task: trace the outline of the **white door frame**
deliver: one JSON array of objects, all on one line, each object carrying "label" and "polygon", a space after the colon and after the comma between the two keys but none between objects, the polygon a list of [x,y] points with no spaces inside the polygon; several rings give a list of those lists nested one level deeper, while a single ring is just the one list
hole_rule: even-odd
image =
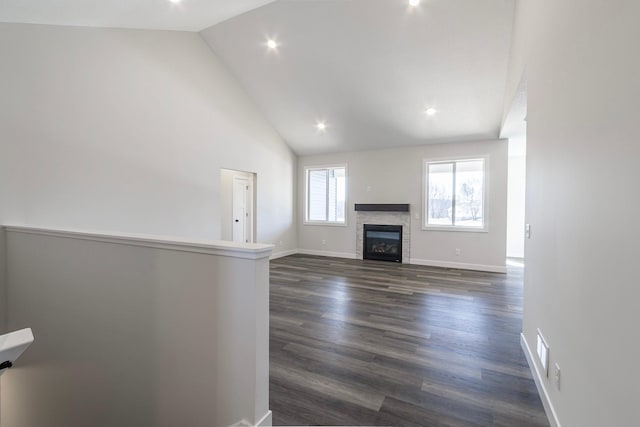
[{"label": "white door frame", "polygon": [[[232,225],[233,241],[239,242],[254,243],[254,212],[253,177],[239,176],[233,176],[232,199]],[[244,212],[236,212],[236,204],[237,198],[236,185],[242,185],[246,186],[246,190],[244,193]],[[238,232],[234,224],[241,220],[244,224],[243,235],[239,237],[235,234]],[[238,215],[243,215],[243,218],[237,218]]]}]

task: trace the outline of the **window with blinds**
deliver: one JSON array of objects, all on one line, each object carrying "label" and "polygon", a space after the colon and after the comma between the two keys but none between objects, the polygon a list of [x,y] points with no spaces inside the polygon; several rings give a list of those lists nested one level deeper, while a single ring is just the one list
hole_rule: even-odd
[{"label": "window with blinds", "polygon": [[346,166],[339,167],[315,167],[306,169],[306,222],[313,223],[327,223],[344,224],[346,213]]}]

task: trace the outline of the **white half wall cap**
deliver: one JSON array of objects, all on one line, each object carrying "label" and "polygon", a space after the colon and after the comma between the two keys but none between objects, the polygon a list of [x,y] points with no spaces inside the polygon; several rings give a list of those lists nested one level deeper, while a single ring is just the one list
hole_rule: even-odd
[{"label": "white half wall cap", "polygon": [[0,335],[0,375],[5,372],[8,368],[12,367],[15,361],[26,349],[34,340],[33,334],[31,328],[27,328],[2,335]]}]

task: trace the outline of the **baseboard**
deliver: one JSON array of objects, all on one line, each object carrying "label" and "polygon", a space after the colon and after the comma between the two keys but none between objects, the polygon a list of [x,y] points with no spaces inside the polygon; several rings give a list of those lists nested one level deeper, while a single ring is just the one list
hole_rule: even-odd
[{"label": "baseboard", "polygon": [[441,261],[433,260],[425,260],[421,259],[411,258],[410,260],[410,264],[438,267],[458,269],[479,271],[501,273],[507,273],[507,266],[500,266],[486,265],[466,263],[454,262]]},{"label": "baseboard", "polygon": [[262,427],[271,427],[272,425],[272,411],[270,410],[258,421],[257,426]]},{"label": "baseboard", "polygon": [[520,335],[521,346],[528,363],[546,414],[549,420],[551,427],[562,427],[558,419],[557,414],[551,402],[543,380],[530,348],[522,332]]},{"label": "baseboard", "polygon": [[272,260],[280,258],[291,255],[297,254],[298,252],[297,248],[292,250],[283,251],[275,253],[274,253],[270,256],[270,260]]},{"label": "baseboard", "polygon": [[[507,267],[466,263],[450,262],[431,260],[427,260],[411,258],[409,264],[438,267],[469,270],[482,271],[488,272],[503,273],[507,273]],[[283,251],[272,254],[270,258],[272,260],[291,255],[298,254],[322,256],[350,259],[357,259],[355,253],[351,253],[327,251],[323,251],[304,249],[295,249],[293,250]]]},{"label": "baseboard", "polygon": [[254,425],[250,423],[244,419],[233,424],[229,427],[272,427],[272,411],[270,410]]},{"label": "baseboard", "polygon": [[335,252],[327,251],[321,251],[302,249],[298,249],[297,253],[301,254],[310,255],[324,256],[329,257],[343,258],[352,259],[356,259],[356,254],[354,253]]}]

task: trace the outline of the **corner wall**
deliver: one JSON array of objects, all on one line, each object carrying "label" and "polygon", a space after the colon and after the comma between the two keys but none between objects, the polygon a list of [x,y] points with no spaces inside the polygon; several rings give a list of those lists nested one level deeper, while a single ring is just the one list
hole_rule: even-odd
[{"label": "corner wall", "polygon": [[123,30],[14,24],[0,24],[0,53],[3,77],[0,81],[0,140],[6,163],[1,176],[10,186],[8,198],[2,200],[2,222],[34,225],[213,239],[220,239],[220,167],[256,172],[260,186],[258,194],[257,242],[282,242],[278,250],[296,249],[297,245],[294,213],[296,156],[261,114],[241,87],[198,34],[172,31]]},{"label": "corner wall", "polygon": [[[0,99],[0,224],[18,224],[177,236],[185,238],[220,239],[220,167],[255,171],[261,184],[257,194],[257,242],[277,242],[277,251],[295,250],[297,246],[295,215],[296,156],[267,122],[235,79],[224,67],[198,34],[182,32],[104,29],[0,23],[0,56],[1,60]],[[4,324],[7,299],[5,294],[4,235],[0,231],[0,334],[16,324],[17,319],[9,314],[9,325]],[[34,326],[27,314],[19,320],[27,326]],[[43,331],[37,328],[33,331],[38,341]]]},{"label": "corner wall", "polygon": [[637,270],[640,200],[637,196],[640,179],[638,129],[640,113],[640,57],[638,53],[640,3],[633,1],[521,0],[518,9],[523,12],[518,19],[527,41],[520,47],[526,56],[528,94],[526,223],[531,224],[531,238],[526,241],[525,254],[526,258],[523,333],[529,348],[535,353],[537,327],[541,330],[550,347],[550,367],[557,362],[562,370],[559,390],[550,376],[539,378],[561,425],[590,427],[640,425],[638,361],[640,357],[637,314],[640,295]]},{"label": "corner wall", "polygon": [[6,237],[4,229],[0,228],[0,335],[7,333],[6,327],[7,303],[6,282],[7,275],[6,260]]},{"label": "corner wall", "polygon": [[[298,225],[299,247],[302,252],[324,254],[332,256],[356,257],[356,222],[354,203],[411,203],[411,262],[416,264],[457,266],[461,268],[484,269],[501,272],[505,268],[506,252],[507,145],[506,139],[486,141],[439,144],[391,149],[307,156],[300,157],[298,163]],[[485,155],[489,153],[488,189],[487,200],[489,228],[488,233],[422,230],[423,159],[454,159],[460,157]],[[304,225],[305,213],[305,166],[347,164],[347,226]],[[455,254],[456,247],[461,249],[460,255]]]},{"label": "corner wall", "polygon": [[[7,306],[6,289],[6,252],[5,247],[6,241],[4,229],[0,227],[0,334],[4,334],[8,332],[6,328],[6,310]],[[0,139],[0,221],[4,216],[4,205],[3,201],[8,199],[7,187],[8,183],[5,174],[7,169],[6,152],[6,147]],[[2,398],[1,382],[0,385],[0,403]],[[0,419],[1,421],[2,411],[0,406]]]},{"label": "corner wall", "polygon": [[[5,231],[0,226],[0,334],[6,333],[6,307],[7,303],[6,294],[6,263],[5,240]],[[0,137],[0,222],[6,217],[6,204],[10,196],[9,189],[9,175],[7,172],[10,164],[7,158],[7,146]]]}]

